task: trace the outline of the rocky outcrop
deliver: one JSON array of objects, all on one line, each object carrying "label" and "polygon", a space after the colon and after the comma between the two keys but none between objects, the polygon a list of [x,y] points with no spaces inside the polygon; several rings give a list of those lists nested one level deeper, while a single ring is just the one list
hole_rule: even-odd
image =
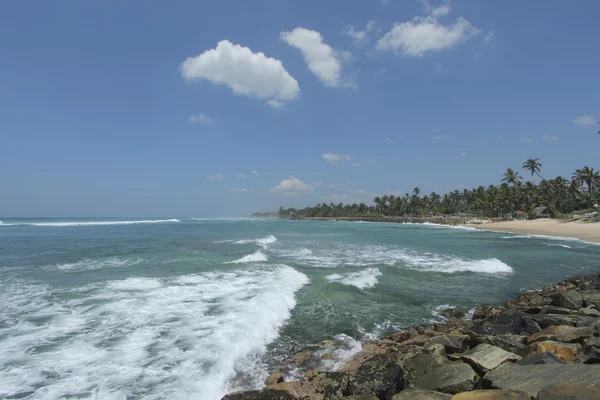
[{"label": "rocky outcrop", "polygon": [[268,377],[265,389],[229,394],[222,400],[447,400],[521,400],[530,399],[543,400],[600,399],[600,275],[573,278],[537,292],[526,293],[506,302],[504,307],[482,305],[476,308],[472,320],[461,319],[462,312],[455,310],[446,311],[448,323],[414,328],[363,344],[362,350],[336,372],[320,372],[314,370],[333,344],[325,341],[290,357],[290,365],[307,371],[303,379],[283,383],[283,374],[275,372]]}]

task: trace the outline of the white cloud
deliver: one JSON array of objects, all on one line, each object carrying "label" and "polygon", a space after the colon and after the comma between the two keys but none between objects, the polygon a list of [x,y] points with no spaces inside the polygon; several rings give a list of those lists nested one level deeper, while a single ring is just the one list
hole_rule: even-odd
[{"label": "white cloud", "polygon": [[492,139],[495,141],[503,141],[503,138],[500,136],[498,136]]},{"label": "white cloud", "polygon": [[323,38],[319,32],[300,27],[298,27],[290,32],[281,32],[280,37],[288,44],[300,50],[302,53],[310,71],[321,80],[324,85],[331,87],[336,87],[342,85],[341,74],[341,62],[339,58],[340,55],[333,50],[332,47],[323,42]]},{"label": "white cloud", "polygon": [[346,199],[348,196],[347,194],[340,194],[330,193],[322,197],[322,199],[331,201],[340,200]]},{"label": "white cloud", "polygon": [[250,171],[252,172],[252,174],[256,176],[260,175],[260,173],[258,171],[254,170]]},{"label": "white cloud", "polygon": [[552,141],[557,141],[559,140],[558,137],[552,135],[546,134],[542,136],[543,140]]},{"label": "white cloud", "polygon": [[532,143],[533,141],[533,139],[528,137],[520,137],[520,141],[524,143]]},{"label": "white cloud", "polygon": [[432,139],[436,140],[440,140],[444,138],[445,138],[445,136],[440,134],[432,136]]},{"label": "white cloud", "polygon": [[479,29],[473,26],[465,19],[460,17],[455,24],[446,26],[439,23],[435,17],[416,17],[411,21],[398,23],[376,43],[376,49],[383,51],[395,51],[406,55],[419,57],[428,52],[435,52],[452,48],[474,36],[480,33]]},{"label": "white cloud", "polygon": [[350,155],[346,154],[326,153],[321,155],[322,158],[328,162],[332,164],[336,164],[340,161],[345,160],[351,160],[352,158]]},{"label": "white cloud", "polygon": [[181,64],[180,69],[183,77],[188,81],[204,79],[216,84],[229,86],[235,94],[263,99],[279,101],[291,100],[297,97],[299,92],[298,82],[286,71],[281,61],[276,59],[267,57],[261,52],[255,53],[249,48],[234,44],[226,40],[221,40],[214,49],[210,49],[195,57],[189,57]]},{"label": "white cloud", "polygon": [[222,180],[226,178],[224,176],[220,174],[217,174],[213,176],[207,176],[206,179],[211,180]]},{"label": "white cloud", "polygon": [[355,162],[351,164],[353,168],[354,167],[360,167],[361,165],[360,163],[356,162]]},{"label": "white cloud", "polygon": [[435,72],[440,73],[444,71],[445,69],[442,65],[438,64],[434,69]]},{"label": "white cloud", "polygon": [[459,158],[464,158],[467,154],[466,152],[462,152],[456,157]]},{"label": "white cloud", "polygon": [[486,43],[488,43],[494,40],[495,38],[495,32],[492,30],[491,30],[484,36],[483,41]]},{"label": "white cloud", "polygon": [[247,176],[243,174],[237,174],[236,176],[241,179],[245,179]]},{"label": "white cloud", "polygon": [[433,7],[429,4],[428,0],[418,0],[421,5],[422,5],[425,12],[435,17],[439,16],[443,16],[449,14],[450,10],[450,6],[449,1],[437,7]]},{"label": "white cloud", "polygon": [[367,191],[363,189],[358,189],[360,190],[348,190],[348,193],[353,194],[363,194],[367,193]]},{"label": "white cloud", "polygon": [[314,189],[314,185],[304,183],[304,182],[297,178],[293,176],[289,176],[269,191],[276,192],[289,192],[308,191]]},{"label": "white cloud", "polygon": [[282,101],[273,99],[271,99],[266,102],[269,106],[270,106],[277,109],[281,109],[284,108],[284,104]]},{"label": "white cloud", "polygon": [[227,190],[230,190],[228,191],[235,192],[248,192],[248,189],[246,188],[231,188]]},{"label": "white cloud", "polygon": [[357,30],[354,25],[348,25],[342,30],[342,34],[347,36],[353,39],[354,44],[359,46],[364,44],[368,39],[368,33],[375,29],[376,23],[372,20],[367,22],[364,30]]},{"label": "white cloud", "polygon": [[572,121],[573,123],[583,125],[589,125],[598,123],[600,119],[596,117],[589,115],[585,115],[577,118]]},{"label": "white cloud", "polygon": [[401,196],[405,193],[403,191],[399,190],[386,190],[386,192],[384,192],[388,195]]},{"label": "white cloud", "polygon": [[199,114],[193,115],[189,117],[189,121],[193,123],[212,124],[215,120],[211,117],[206,115],[206,114],[201,113]]},{"label": "white cloud", "polygon": [[330,188],[334,188],[341,187],[345,184],[328,184],[327,187]]}]

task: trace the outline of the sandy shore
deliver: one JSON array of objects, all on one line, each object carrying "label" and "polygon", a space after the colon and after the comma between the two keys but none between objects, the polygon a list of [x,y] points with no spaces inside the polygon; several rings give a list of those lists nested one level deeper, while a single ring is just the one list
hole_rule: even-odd
[{"label": "sandy shore", "polygon": [[539,219],[535,220],[510,221],[467,226],[485,230],[498,231],[522,234],[543,235],[551,236],[576,238],[588,242],[600,243],[600,223],[567,222],[549,219]]}]

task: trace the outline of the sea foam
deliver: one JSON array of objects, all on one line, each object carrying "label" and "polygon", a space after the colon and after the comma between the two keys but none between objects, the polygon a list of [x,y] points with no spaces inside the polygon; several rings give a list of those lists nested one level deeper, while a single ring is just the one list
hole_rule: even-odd
[{"label": "sea foam", "polygon": [[[296,303],[295,293],[309,281],[307,277],[288,266],[279,265],[257,269],[183,276],[169,279],[138,277],[87,285],[84,299],[67,288],[53,289],[45,285],[24,283],[16,281],[0,283],[0,320],[4,321],[0,328],[0,382],[0,398],[29,396],[33,398],[50,399],[70,397],[120,399],[132,397],[181,399],[198,398],[216,400],[233,390],[261,387],[268,373],[260,360],[269,343],[273,341]],[[244,376],[244,386],[237,386],[236,375]]]},{"label": "sea foam", "polygon": [[251,254],[245,256],[239,259],[233,261],[225,262],[225,264],[236,264],[240,263],[259,262],[264,262],[268,261],[268,257],[261,250],[257,250],[257,251]]},{"label": "sea foam", "polygon": [[331,282],[337,282],[346,285],[354,286],[360,289],[373,288],[377,283],[377,278],[381,276],[381,272],[376,268],[369,268],[363,271],[341,274],[331,274],[325,278]]}]

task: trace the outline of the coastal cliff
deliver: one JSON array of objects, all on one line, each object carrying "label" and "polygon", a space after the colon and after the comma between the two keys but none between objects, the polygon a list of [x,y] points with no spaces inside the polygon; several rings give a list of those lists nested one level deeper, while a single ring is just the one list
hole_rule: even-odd
[{"label": "coastal cliff", "polygon": [[[331,399],[376,400],[453,400],[535,399],[539,400],[600,399],[600,275],[572,278],[536,292],[526,293],[506,302],[503,308],[482,304],[474,310],[471,320],[462,312],[454,309],[446,311],[447,323],[418,327],[365,343],[361,351],[335,372],[307,371],[301,380],[284,382],[281,374],[274,372],[268,380],[265,389],[227,394],[222,400],[327,400]],[[310,359],[311,353],[298,357],[299,367]]]}]

